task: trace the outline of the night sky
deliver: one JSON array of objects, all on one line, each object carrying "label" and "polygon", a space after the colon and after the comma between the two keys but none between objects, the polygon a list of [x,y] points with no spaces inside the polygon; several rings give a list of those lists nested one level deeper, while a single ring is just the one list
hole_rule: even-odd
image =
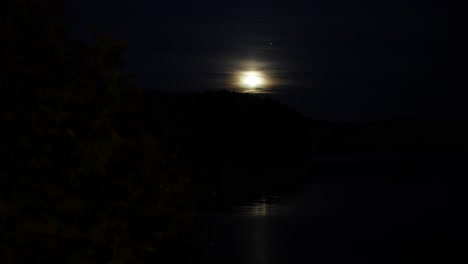
[{"label": "night sky", "polygon": [[[82,39],[97,29],[127,43],[126,57],[127,61],[126,71],[136,76],[138,85],[146,89],[174,91],[197,91],[227,89],[242,92],[263,93],[291,106],[312,118],[339,121],[381,120],[401,116],[438,117],[450,117],[463,115],[468,112],[465,103],[465,71],[463,11],[445,2],[425,1],[353,1],[347,0],[251,1],[204,1],[70,0],[67,12],[73,33]],[[241,71],[262,71],[267,82],[263,88],[249,91],[238,85],[237,80]]]}]

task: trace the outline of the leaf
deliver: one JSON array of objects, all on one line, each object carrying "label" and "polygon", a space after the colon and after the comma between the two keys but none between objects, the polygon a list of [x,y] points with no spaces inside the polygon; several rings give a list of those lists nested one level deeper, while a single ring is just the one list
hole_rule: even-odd
[{"label": "leaf", "polygon": [[67,128],[67,130],[66,130],[68,135],[73,139],[77,139],[76,138],[75,134],[71,128]]}]

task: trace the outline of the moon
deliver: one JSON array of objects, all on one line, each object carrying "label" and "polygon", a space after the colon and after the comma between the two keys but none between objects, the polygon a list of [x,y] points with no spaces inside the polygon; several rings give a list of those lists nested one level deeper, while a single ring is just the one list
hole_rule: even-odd
[{"label": "moon", "polygon": [[264,85],[265,83],[265,78],[261,72],[253,71],[249,71],[247,72],[243,72],[240,77],[240,81],[242,86],[246,88],[253,89],[258,88]]}]

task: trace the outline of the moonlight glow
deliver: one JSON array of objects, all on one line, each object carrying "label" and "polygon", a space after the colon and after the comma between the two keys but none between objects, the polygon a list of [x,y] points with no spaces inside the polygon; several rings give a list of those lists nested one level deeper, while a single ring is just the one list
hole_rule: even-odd
[{"label": "moonlight glow", "polygon": [[261,72],[253,71],[247,71],[249,72],[245,72],[241,73],[240,78],[240,85],[246,88],[253,89],[261,87],[265,84],[265,78]]}]

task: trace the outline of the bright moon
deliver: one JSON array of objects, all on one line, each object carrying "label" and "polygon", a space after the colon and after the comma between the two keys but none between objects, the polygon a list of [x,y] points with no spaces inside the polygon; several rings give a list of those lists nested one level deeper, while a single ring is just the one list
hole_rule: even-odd
[{"label": "bright moon", "polygon": [[245,72],[240,76],[242,85],[248,88],[252,88],[251,89],[259,87],[263,85],[265,81],[263,76],[260,72],[252,71],[248,71],[250,72]]}]

